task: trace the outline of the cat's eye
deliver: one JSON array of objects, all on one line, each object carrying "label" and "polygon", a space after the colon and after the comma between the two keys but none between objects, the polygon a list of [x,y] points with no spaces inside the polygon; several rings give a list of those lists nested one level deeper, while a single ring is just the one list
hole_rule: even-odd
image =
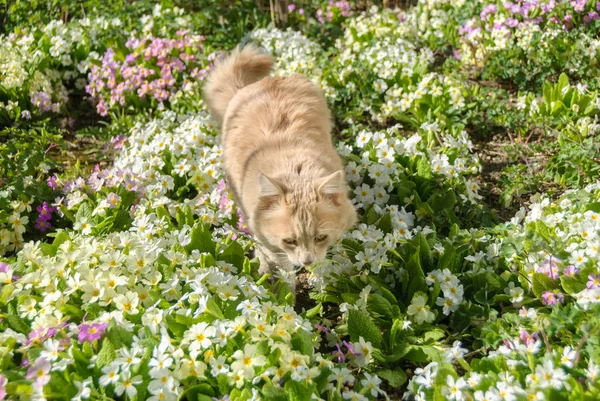
[{"label": "cat's eye", "polygon": [[315,236],[314,240],[316,243],[320,243],[324,242],[327,238],[327,235],[317,235],[319,236]]},{"label": "cat's eye", "polygon": [[297,244],[297,243],[296,239],[290,238],[285,238],[287,239],[283,239],[283,243],[289,246],[296,246]]}]

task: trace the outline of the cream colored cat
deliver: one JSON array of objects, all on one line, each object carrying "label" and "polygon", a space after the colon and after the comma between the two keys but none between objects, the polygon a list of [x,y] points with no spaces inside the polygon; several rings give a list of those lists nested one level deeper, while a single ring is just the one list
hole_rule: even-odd
[{"label": "cream colored cat", "polygon": [[307,266],[324,258],[329,246],[342,236],[356,221],[356,211],[347,196],[347,187],[341,159],[333,147],[331,135],[331,116],[321,91],[309,79],[297,74],[287,77],[266,77],[273,67],[274,59],[251,45],[237,49],[228,57],[219,61],[209,75],[205,88],[205,97],[212,115],[221,126],[223,137],[224,163],[228,184],[238,205],[247,219],[249,228],[260,244],[257,254],[261,263],[261,272],[268,272],[273,265],[280,268],[280,275],[295,289],[295,266]]}]

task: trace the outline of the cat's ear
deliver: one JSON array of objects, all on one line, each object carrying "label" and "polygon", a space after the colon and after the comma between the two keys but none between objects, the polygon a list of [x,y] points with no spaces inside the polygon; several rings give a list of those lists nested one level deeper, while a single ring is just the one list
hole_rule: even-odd
[{"label": "cat's ear", "polygon": [[260,191],[259,196],[262,197],[279,196],[285,194],[285,188],[282,184],[277,181],[262,174],[259,174],[258,178],[259,178]]},{"label": "cat's ear", "polygon": [[336,172],[319,180],[318,185],[318,192],[326,199],[328,199],[333,202],[336,206],[340,206],[341,198],[342,194],[346,191],[346,186],[344,180],[344,176],[342,171],[336,171]]},{"label": "cat's ear", "polygon": [[279,204],[281,200],[281,196],[285,193],[285,187],[279,182],[262,174],[259,174],[259,184],[260,188],[259,193],[259,206],[258,206],[260,210],[271,210],[275,205]]},{"label": "cat's ear", "polygon": [[345,189],[343,171],[337,171],[336,172],[319,180],[318,187],[318,192],[324,195],[343,193]]}]

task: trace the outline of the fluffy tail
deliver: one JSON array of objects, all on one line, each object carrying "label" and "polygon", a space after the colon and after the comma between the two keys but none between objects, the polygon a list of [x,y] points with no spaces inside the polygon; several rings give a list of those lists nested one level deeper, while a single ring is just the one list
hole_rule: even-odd
[{"label": "fluffy tail", "polygon": [[227,57],[217,62],[215,66],[209,74],[207,81],[204,87],[204,95],[211,114],[216,121],[221,125],[229,103],[239,89],[258,81],[270,73],[273,67],[275,61],[274,57],[260,52],[255,46],[247,45],[241,49],[238,47]]}]

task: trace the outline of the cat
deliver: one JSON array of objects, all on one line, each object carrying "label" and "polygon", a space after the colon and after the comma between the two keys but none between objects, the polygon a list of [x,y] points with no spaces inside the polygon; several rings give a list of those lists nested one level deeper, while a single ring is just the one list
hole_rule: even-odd
[{"label": "cat", "polygon": [[236,49],[226,58],[219,59],[209,73],[204,88],[205,99],[211,114],[221,128],[224,163],[227,184],[251,231],[258,241],[257,253],[261,273],[271,272],[273,267],[279,268],[279,276],[295,290],[295,267],[308,266],[323,259],[329,246],[337,241],[357,220],[356,210],[347,195],[348,189],[342,160],[335,150],[331,136],[332,118],[321,90],[306,77],[296,74],[286,77],[268,77],[276,59],[251,45]]}]

